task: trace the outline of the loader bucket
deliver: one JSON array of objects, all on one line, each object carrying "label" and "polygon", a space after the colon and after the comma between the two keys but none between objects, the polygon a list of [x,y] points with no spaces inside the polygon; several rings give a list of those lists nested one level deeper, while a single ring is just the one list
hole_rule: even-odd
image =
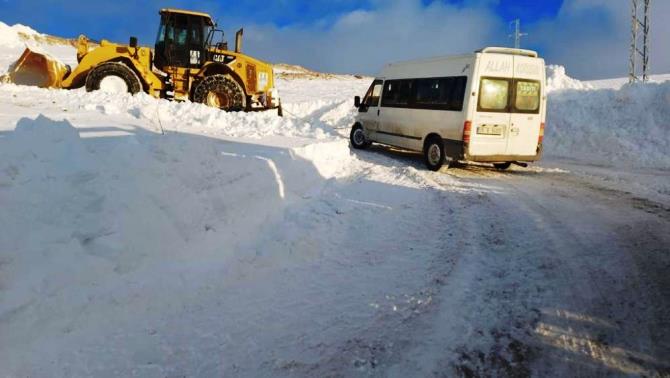
[{"label": "loader bucket", "polygon": [[22,85],[38,86],[44,88],[60,88],[63,79],[69,74],[70,70],[68,66],[46,54],[39,53],[34,51],[27,47],[22,55],[13,65],[8,75],[10,82]]}]

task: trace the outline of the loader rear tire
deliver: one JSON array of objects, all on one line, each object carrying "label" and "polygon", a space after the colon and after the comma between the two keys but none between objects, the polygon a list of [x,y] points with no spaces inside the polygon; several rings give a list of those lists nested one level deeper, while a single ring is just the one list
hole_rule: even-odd
[{"label": "loader rear tire", "polygon": [[198,84],[193,95],[193,102],[200,103],[226,111],[242,111],[246,109],[247,105],[247,98],[241,85],[229,75],[219,74],[206,77]]},{"label": "loader rear tire", "polygon": [[142,90],[142,86],[140,80],[135,72],[126,65],[119,62],[107,62],[99,65],[90,71],[86,79],[86,83],[85,84],[87,92],[99,90],[104,79],[115,78],[120,78],[125,84],[128,93],[135,94]]}]

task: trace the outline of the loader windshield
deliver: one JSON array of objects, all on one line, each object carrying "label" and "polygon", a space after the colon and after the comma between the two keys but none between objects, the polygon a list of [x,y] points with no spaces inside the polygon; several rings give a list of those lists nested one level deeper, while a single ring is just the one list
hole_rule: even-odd
[{"label": "loader windshield", "polygon": [[205,57],[205,48],[206,40],[210,32],[210,28],[214,26],[211,20],[203,16],[183,13],[166,13],[161,13],[161,20],[156,40],[155,51],[155,57],[156,67],[160,69],[167,66],[174,67],[197,67],[202,64]]}]

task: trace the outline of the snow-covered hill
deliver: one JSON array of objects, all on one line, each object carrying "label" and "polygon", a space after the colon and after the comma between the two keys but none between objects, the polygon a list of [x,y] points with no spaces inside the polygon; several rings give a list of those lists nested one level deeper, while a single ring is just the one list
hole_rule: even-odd
[{"label": "snow-covered hill", "polygon": [[[160,101],[143,94],[121,96],[0,84],[0,376],[341,376],[521,375],[581,375],[634,374],[651,376],[665,368],[663,340],[668,339],[662,316],[668,298],[657,294],[667,280],[667,244],[668,161],[670,83],[624,86],[620,89],[601,89],[569,78],[561,67],[551,68],[545,160],[538,166],[502,173],[477,165],[437,173],[425,171],[416,155],[383,147],[356,153],[349,149],[347,136],[354,117],[353,96],[365,93],[371,79],[348,75],[319,74],[300,67],[277,66],[278,84],[287,116],[281,119],[274,113],[226,113],[198,104]],[[74,60],[74,47],[28,29],[0,24],[0,71],[20,55],[26,41],[69,63]],[[614,170],[580,172],[595,163],[615,166]],[[643,167],[643,181],[635,170],[621,170],[621,166]],[[580,165],[564,163],[565,158],[576,159]]]},{"label": "snow-covered hill", "polygon": [[36,50],[44,52],[52,56],[58,57],[63,63],[76,66],[76,57],[75,40],[57,37],[40,33],[29,27],[20,24],[9,26],[0,21],[0,76],[8,71],[11,64],[13,64],[23,52],[27,45]]}]

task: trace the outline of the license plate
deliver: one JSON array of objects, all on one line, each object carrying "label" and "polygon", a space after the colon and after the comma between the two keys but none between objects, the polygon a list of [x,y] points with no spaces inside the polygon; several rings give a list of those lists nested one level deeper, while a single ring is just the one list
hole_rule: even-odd
[{"label": "license plate", "polygon": [[493,125],[483,124],[479,126],[478,125],[477,130],[476,129],[477,134],[486,135],[495,135],[499,136],[503,134],[503,125]]}]

